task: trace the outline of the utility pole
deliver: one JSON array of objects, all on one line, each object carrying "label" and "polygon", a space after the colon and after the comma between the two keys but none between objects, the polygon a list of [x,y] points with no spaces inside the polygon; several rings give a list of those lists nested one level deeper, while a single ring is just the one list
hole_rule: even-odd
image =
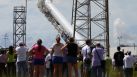
[{"label": "utility pole", "polygon": [[122,36],[118,36],[117,38],[119,42],[119,47],[121,44],[121,42]]},{"label": "utility pole", "polygon": [[8,37],[7,33],[5,34],[3,40],[4,38],[5,48],[7,47],[7,43]]}]

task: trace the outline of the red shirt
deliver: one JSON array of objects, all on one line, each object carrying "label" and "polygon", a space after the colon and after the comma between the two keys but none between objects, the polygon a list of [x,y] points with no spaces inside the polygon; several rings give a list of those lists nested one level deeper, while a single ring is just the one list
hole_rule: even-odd
[{"label": "red shirt", "polygon": [[33,58],[38,59],[44,59],[44,54],[46,50],[47,52],[47,48],[43,46],[43,45],[39,47],[38,45],[34,45],[32,49],[33,54]]}]

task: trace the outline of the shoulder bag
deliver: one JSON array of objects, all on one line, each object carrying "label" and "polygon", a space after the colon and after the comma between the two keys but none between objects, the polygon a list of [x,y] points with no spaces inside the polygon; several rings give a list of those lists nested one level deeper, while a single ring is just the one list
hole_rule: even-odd
[{"label": "shoulder bag", "polygon": [[91,63],[91,58],[88,58],[87,54],[88,56],[87,50],[86,48],[86,58],[84,59],[84,63],[88,64],[89,66]]}]

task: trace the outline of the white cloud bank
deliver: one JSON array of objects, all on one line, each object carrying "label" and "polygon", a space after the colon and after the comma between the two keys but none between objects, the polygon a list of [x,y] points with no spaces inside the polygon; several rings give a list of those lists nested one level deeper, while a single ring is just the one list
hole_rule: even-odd
[{"label": "white cloud bank", "polygon": [[9,0],[0,0],[0,6],[7,5],[9,4]]},{"label": "white cloud bank", "polygon": [[114,24],[114,33],[115,37],[119,37],[123,35],[125,33],[126,25],[124,21],[123,21],[119,18],[118,18],[114,21],[113,26]]},{"label": "white cloud bank", "polygon": [[119,18],[118,18],[114,21],[113,25],[114,29],[113,27],[114,31],[114,36],[117,40],[119,37],[124,44],[125,42],[128,43],[134,43],[136,41],[137,37],[137,35],[129,33],[131,32],[127,30],[129,29],[127,28],[129,28],[124,21]]}]

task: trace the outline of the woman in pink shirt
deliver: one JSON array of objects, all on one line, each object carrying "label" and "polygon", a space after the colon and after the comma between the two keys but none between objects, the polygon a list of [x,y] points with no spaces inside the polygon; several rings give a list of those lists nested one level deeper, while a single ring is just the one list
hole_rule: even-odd
[{"label": "woman in pink shirt", "polygon": [[49,52],[47,48],[46,47],[42,45],[42,40],[40,39],[36,42],[38,43],[34,45],[30,51],[30,53],[33,57],[33,58],[34,72],[35,73],[33,73],[35,77],[44,77],[44,65],[45,61],[44,58],[44,54]]}]

